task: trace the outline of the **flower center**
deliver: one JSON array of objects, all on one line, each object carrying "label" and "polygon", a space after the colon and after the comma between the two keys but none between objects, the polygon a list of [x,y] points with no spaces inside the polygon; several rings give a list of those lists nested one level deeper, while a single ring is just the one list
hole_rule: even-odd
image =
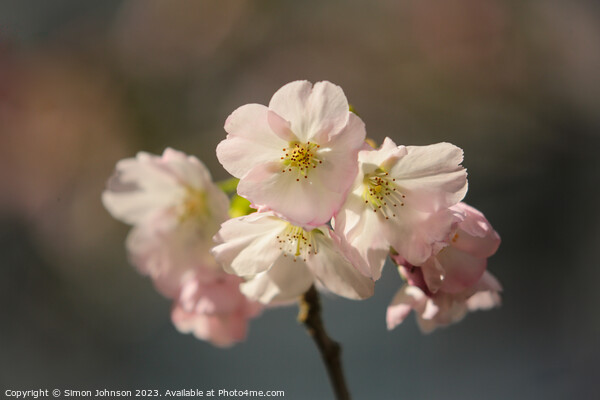
[{"label": "flower center", "polygon": [[282,250],[285,256],[289,255],[293,257],[295,263],[297,257],[301,257],[303,261],[306,261],[309,255],[312,254],[316,255],[318,253],[316,237],[317,234],[322,233],[318,229],[314,229],[308,232],[302,228],[289,224],[284,231],[284,232],[276,237],[279,245],[279,249]]},{"label": "flower center", "polygon": [[282,163],[282,173],[290,172],[298,174],[296,181],[300,181],[301,176],[307,179],[310,170],[317,168],[317,165],[322,163],[318,156],[317,152],[321,145],[309,142],[305,144],[296,142],[290,142],[288,147],[283,149],[284,156],[281,157]]},{"label": "flower center", "polygon": [[395,213],[397,206],[404,206],[403,200],[406,196],[400,192],[398,185],[394,183],[395,179],[389,177],[389,173],[379,167],[374,173],[366,175],[363,181],[364,187],[363,198],[366,204],[370,205],[375,213],[380,212],[387,220],[391,217],[396,217]]},{"label": "flower center", "polygon": [[186,193],[183,201],[180,207],[179,216],[179,221],[182,222],[191,218],[196,218],[203,219],[207,216],[209,211],[206,202],[206,195],[203,191],[190,187],[186,187]]}]

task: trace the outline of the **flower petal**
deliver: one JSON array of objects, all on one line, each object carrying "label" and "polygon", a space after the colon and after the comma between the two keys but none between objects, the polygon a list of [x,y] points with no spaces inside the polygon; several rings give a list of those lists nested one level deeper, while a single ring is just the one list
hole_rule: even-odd
[{"label": "flower petal", "polygon": [[486,271],[483,275],[478,283],[473,287],[477,290],[489,290],[498,292],[502,292],[502,287],[500,283],[495,276],[488,271]]},{"label": "flower petal", "polygon": [[161,217],[167,220],[171,220],[170,228],[175,228],[180,210],[190,189],[204,194],[207,202],[207,213],[210,220],[219,222],[227,218],[228,198],[214,184],[206,167],[197,158],[172,149],[167,147],[162,156],[157,156],[142,152],[138,153],[136,157],[122,160],[117,163],[115,175],[110,179],[102,197],[104,205],[114,217],[131,224],[138,225],[152,220],[156,222]]},{"label": "flower petal", "polygon": [[247,104],[236,109],[226,120],[225,129],[228,133],[227,138],[218,144],[216,152],[219,161],[227,171],[235,177],[242,178],[254,167],[261,164],[278,160],[282,153],[282,149],[286,147],[288,142],[284,140],[275,133],[269,124],[268,108],[262,105],[254,104]]},{"label": "flower petal", "polygon": [[169,298],[174,297],[179,291],[181,286],[199,271],[206,276],[221,269],[209,252],[212,242],[198,231],[198,227],[191,221],[186,221],[171,230],[155,229],[152,224],[136,226],[130,231],[126,241],[126,245],[131,263],[135,265],[139,272],[152,278],[155,286],[160,293]]},{"label": "flower petal", "polygon": [[326,146],[328,151],[320,153],[322,157],[323,164],[313,171],[321,177],[321,182],[331,191],[345,195],[350,189],[358,171],[358,165],[357,158],[359,150],[364,142],[366,134],[364,123],[358,116],[351,114],[347,125],[340,134],[334,137]]},{"label": "flower petal", "polygon": [[335,233],[327,230],[326,227],[321,227],[323,235],[316,234],[315,239],[319,253],[308,258],[307,264],[317,278],[325,288],[338,295],[352,299],[364,299],[373,295],[374,287],[374,282],[359,272],[341,253],[339,247],[339,239]]},{"label": "flower petal", "polygon": [[328,222],[341,205],[344,199],[344,195],[340,193],[330,192],[321,180],[319,175],[311,175],[310,179],[297,178],[296,175],[281,173],[279,163],[271,163],[257,166],[238,184],[238,194],[250,200],[257,206],[265,205],[297,226],[319,226]]},{"label": "flower petal", "polygon": [[349,195],[342,211],[337,214],[333,222],[334,230],[344,237],[340,244],[343,251],[355,266],[366,276],[376,280],[380,278],[382,269],[389,250],[389,243],[380,227],[381,222],[377,214],[373,212],[371,208],[366,207],[361,197],[354,192]]},{"label": "flower petal", "polygon": [[248,322],[246,317],[237,313],[218,315],[197,314],[186,311],[176,304],[172,311],[171,316],[172,321],[177,330],[182,333],[193,333],[196,338],[207,341],[218,347],[229,347],[236,343],[244,340],[246,336]]},{"label": "flower petal", "polygon": [[484,258],[492,256],[497,250],[501,241],[500,237],[482,213],[474,208],[464,203],[460,203],[451,208],[465,213],[465,219],[459,225],[459,229],[452,240],[452,246],[475,257]]},{"label": "flower petal", "polygon": [[[445,281],[446,277],[446,269],[442,265],[436,256],[432,256],[421,266],[421,270],[423,277],[425,283],[428,290],[432,293],[436,293],[443,285]],[[440,253],[446,251],[447,248],[443,248]]]},{"label": "flower petal", "polygon": [[444,209],[436,213],[432,214],[415,211],[408,208],[403,207],[397,213],[397,217],[392,219],[386,220],[382,227],[385,236],[395,251],[411,264],[416,266],[423,265],[429,257],[430,257],[443,246],[459,217],[452,211],[448,209]]},{"label": "flower petal", "polygon": [[387,170],[391,169],[395,163],[407,154],[407,150],[405,146],[398,146],[387,136],[379,149],[369,149],[360,151],[359,156],[359,161],[361,165],[363,174],[370,174],[378,168],[382,167]]},{"label": "flower petal", "polygon": [[296,301],[304,293],[308,290],[314,281],[314,277],[304,262],[294,261],[293,257],[285,256],[281,255],[269,270],[258,274],[240,286],[241,291],[249,298],[260,302],[264,304],[272,304],[287,303],[291,301]]},{"label": "flower petal", "polygon": [[299,140],[292,131],[290,122],[286,120],[280,116],[275,112],[271,110],[268,110],[267,117],[269,125],[272,131],[277,135],[283,140],[287,142],[293,142]]},{"label": "flower petal", "polygon": [[313,88],[309,81],[296,81],[285,85],[274,94],[269,104],[269,108],[291,123],[291,129],[301,142],[306,142],[312,140],[322,141],[330,139],[341,131],[347,123],[350,112],[348,103],[342,89],[338,86],[326,81],[316,83]]},{"label": "flower petal", "polygon": [[466,252],[458,250],[453,245],[445,248],[436,256],[437,260],[441,263],[445,272],[443,281],[441,285],[441,290],[448,293],[458,293],[472,286],[479,281],[486,269],[487,265],[487,258],[478,258]]},{"label": "flower petal", "polygon": [[183,196],[184,190],[168,168],[161,162],[160,157],[141,152],[136,157],[121,160],[117,163],[115,173],[108,182],[107,188],[102,194],[102,202],[113,217],[129,224],[138,224],[148,219],[155,217],[157,213],[163,213],[177,203],[178,199]]},{"label": "flower petal", "polygon": [[458,203],[466,195],[467,187],[466,171],[460,164],[463,159],[463,153],[461,149],[449,143],[439,143],[434,145],[424,146],[407,146],[407,156],[401,158],[391,169],[390,175],[394,177],[402,193],[406,195],[405,202],[409,207],[428,212],[434,212]]},{"label": "flower petal", "polygon": [[387,329],[391,330],[404,321],[413,308],[421,308],[427,301],[427,296],[417,287],[408,285],[404,285],[395,295],[387,310],[386,315]]},{"label": "flower petal", "polygon": [[277,236],[285,229],[287,223],[269,213],[255,213],[250,215],[229,220],[222,224],[221,228],[214,239],[217,244],[211,252],[227,272],[236,274],[240,276],[251,276],[269,269],[282,253],[279,248]]}]

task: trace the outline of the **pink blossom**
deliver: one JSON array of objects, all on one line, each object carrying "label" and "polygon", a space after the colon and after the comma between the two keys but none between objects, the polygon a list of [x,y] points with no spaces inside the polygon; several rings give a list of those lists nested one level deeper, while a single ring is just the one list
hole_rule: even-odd
[{"label": "pink blossom", "polygon": [[421,265],[425,281],[429,289],[434,292],[441,290],[448,293],[458,293],[478,282],[487,267],[487,259],[497,251],[501,241],[499,236],[482,213],[469,205],[462,202],[450,208],[465,215],[463,220],[458,224],[456,229],[451,235],[448,246],[444,248]]},{"label": "pink blossom", "polygon": [[192,221],[184,221],[175,228],[166,230],[157,228],[150,224],[134,227],[129,234],[126,241],[126,245],[130,261],[137,268],[140,273],[151,277],[157,290],[167,298],[175,297],[184,283],[201,272],[207,278],[211,279],[222,273],[222,269],[210,253],[210,249],[213,245],[212,240],[205,238],[200,226]]},{"label": "pink blossom", "polygon": [[171,149],[166,149],[161,157],[141,152],[136,157],[122,160],[117,163],[116,171],[102,197],[104,205],[114,217],[134,226],[127,239],[127,248],[132,262],[141,273],[151,276],[158,290],[167,297],[175,296],[184,282],[200,270],[207,274],[220,271],[220,267],[211,255],[212,237],[218,230],[221,222],[227,219],[228,200],[224,193],[214,184],[206,167],[196,158]]},{"label": "pink blossom", "polygon": [[227,219],[228,202],[227,197],[212,181],[210,174],[204,164],[195,157],[167,148],[161,157],[143,152],[138,153],[136,157],[120,160],[117,164],[115,172],[102,195],[103,204],[114,217],[128,224],[137,225],[150,223],[159,225],[161,229],[174,228],[180,221],[192,218],[204,225],[208,224],[206,231],[211,235],[211,231],[217,231],[221,221]]},{"label": "pink blossom", "polygon": [[171,319],[179,331],[187,333],[191,332],[200,339],[206,340],[218,346],[229,346],[245,338],[248,320],[258,314],[262,308],[259,304],[250,301],[239,291],[242,279],[226,274],[210,253],[213,244],[212,237],[217,231],[222,221],[226,220],[229,201],[223,192],[213,183],[206,167],[197,159],[168,148],[161,157],[139,152],[136,158],[122,160],[118,163],[116,172],[103,195],[103,202],[113,216],[134,226],[127,239],[127,247],[131,261],[141,273],[151,276],[157,289],[166,297],[175,298]]},{"label": "pink blossom", "polygon": [[461,213],[463,219],[450,235],[449,244],[427,260],[419,267],[413,266],[399,255],[391,256],[399,266],[400,272],[407,282],[396,295],[388,309],[387,318],[388,328],[391,329],[403,321],[412,308],[417,313],[419,325],[422,331],[429,332],[440,326],[448,325],[463,318],[467,311],[492,308],[500,304],[500,295],[501,287],[497,280],[486,270],[488,258],[496,252],[500,243],[500,237],[482,213],[465,203],[459,203],[451,209]]},{"label": "pink blossom", "polygon": [[172,320],[177,329],[183,333],[192,333],[199,339],[208,341],[217,346],[226,347],[244,340],[246,336],[248,321],[260,313],[262,306],[258,303],[250,301],[240,292],[239,285],[242,279],[235,276],[222,273],[218,278],[208,281],[201,279],[191,279],[184,284],[177,298],[172,311]]},{"label": "pink blossom", "polygon": [[278,217],[272,212],[263,212],[233,219],[224,223],[215,238],[217,243],[212,252],[227,272],[234,273],[247,279],[241,286],[241,291],[250,298],[265,303],[277,303],[293,301],[309,289],[312,284],[319,283],[328,290],[341,296],[353,299],[365,299],[373,294],[373,281],[359,273],[347,259],[339,252],[339,238],[325,225],[309,230],[294,225]]},{"label": "pink blossom", "polygon": [[349,112],[349,105],[341,88],[329,82],[318,82],[313,86],[308,81],[295,81],[284,86],[273,95],[268,107],[256,104],[249,104],[240,107],[229,116],[225,124],[228,135],[217,147],[217,156],[224,168],[239,180],[238,193],[252,202],[255,208],[267,207],[297,225],[311,227],[322,225],[330,220],[343,203],[357,170],[357,152],[364,142],[366,133],[363,122],[354,114]]},{"label": "pink blossom", "polygon": [[[386,317],[388,330],[391,330],[404,321],[412,309],[415,311],[419,327],[423,333],[430,333],[438,327],[448,325],[460,321],[469,311],[484,310],[499,306],[501,301],[499,293],[502,289],[496,278],[486,270],[476,284],[460,292],[454,293],[448,293],[440,290],[435,293],[430,292],[425,285],[420,268],[413,267],[414,271],[410,274],[409,283],[405,284],[396,294],[388,308]],[[414,278],[419,274],[421,278]]]},{"label": "pink blossom", "polygon": [[463,158],[462,150],[448,143],[440,143],[428,146],[398,146],[387,137],[380,148],[359,151],[359,171],[346,201],[334,219],[334,227],[343,237],[345,251],[364,275],[378,279],[390,247],[413,265],[421,265],[442,247],[452,229],[461,219],[461,212],[448,208],[459,202],[467,191],[466,171],[460,164]]}]

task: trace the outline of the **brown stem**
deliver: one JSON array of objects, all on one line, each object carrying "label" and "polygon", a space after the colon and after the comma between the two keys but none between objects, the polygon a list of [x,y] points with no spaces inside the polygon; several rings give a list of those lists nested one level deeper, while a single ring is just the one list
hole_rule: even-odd
[{"label": "brown stem", "polygon": [[350,400],[350,395],[348,391],[343,372],[341,362],[341,349],[340,345],[329,337],[325,329],[321,316],[321,308],[320,299],[317,291],[313,286],[300,298],[298,320],[304,324],[308,332],[314,340],[319,350],[327,370],[330,381],[335,393],[337,400]]}]

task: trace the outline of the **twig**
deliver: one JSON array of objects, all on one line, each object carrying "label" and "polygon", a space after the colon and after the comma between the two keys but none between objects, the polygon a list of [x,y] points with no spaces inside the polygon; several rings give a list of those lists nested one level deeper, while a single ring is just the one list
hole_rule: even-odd
[{"label": "twig", "polygon": [[314,340],[319,350],[327,370],[330,381],[335,393],[337,400],[350,400],[350,395],[348,391],[343,372],[341,362],[341,349],[340,345],[329,337],[325,329],[321,316],[321,307],[319,295],[314,286],[310,286],[312,287],[300,298],[298,320],[304,324],[308,332]]}]

